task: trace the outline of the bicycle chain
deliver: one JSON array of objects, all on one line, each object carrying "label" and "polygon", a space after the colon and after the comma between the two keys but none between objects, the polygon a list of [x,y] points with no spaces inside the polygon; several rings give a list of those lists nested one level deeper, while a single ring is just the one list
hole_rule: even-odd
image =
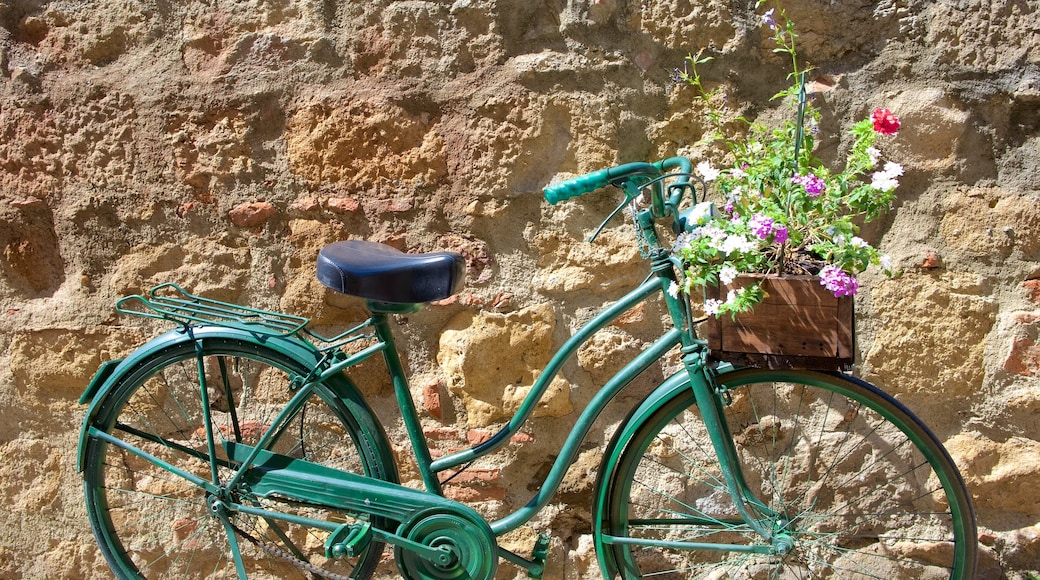
[{"label": "bicycle chain", "polygon": [[270,545],[254,537],[234,524],[229,522],[233,530],[242,537],[255,546],[273,556],[281,558],[293,564],[298,567],[317,575],[330,580],[353,580],[348,576],[342,575],[327,571],[314,565],[272,545]]}]

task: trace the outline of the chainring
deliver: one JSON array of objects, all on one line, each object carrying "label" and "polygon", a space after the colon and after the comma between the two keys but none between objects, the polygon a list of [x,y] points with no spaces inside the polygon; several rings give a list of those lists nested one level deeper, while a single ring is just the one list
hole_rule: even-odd
[{"label": "chainring", "polygon": [[398,534],[410,540],[427,546],[446,549],[452,556],[449,562],[437,563],[401,546],[395,547],[395,559],[402,576],[407,580],[490,580],[494,578],[498,566],[497,544],[491,531],[484,521],[476,522],[459,514],[439,512],[423,512],[399,527]]}]

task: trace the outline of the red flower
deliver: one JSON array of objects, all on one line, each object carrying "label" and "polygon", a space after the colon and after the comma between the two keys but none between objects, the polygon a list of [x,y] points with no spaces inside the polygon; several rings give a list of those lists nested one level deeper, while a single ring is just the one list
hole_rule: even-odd
[{"label": "red flower", "polygon": [[873,127],[876,132],[883,135],[892,135],[896,134],[900,127],[900,120],[888,109],[876,109],[872,115]]}]

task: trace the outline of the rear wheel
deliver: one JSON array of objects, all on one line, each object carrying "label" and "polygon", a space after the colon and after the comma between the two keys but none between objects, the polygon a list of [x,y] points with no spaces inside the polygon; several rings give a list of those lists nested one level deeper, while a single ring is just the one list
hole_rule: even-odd
[{"label": "rear wheel", "polygon": [[723,411],[753,503],[769,539],[740,519],[690,388],[679,389],[643,423],[626,442],[597,508],[602,563],[612,578],[870,578],[969,579],[974,569],[976,531],[968,496],[954,464],[935,436],[898,402],[867,383],[843,376],[812,372],[751,370],[721,374]]},{"label": "rear wheel", "polygon": [[[353,515],[282,499],[251,496],[246,489],[224,488],[233,473],[224,442],[254,446],[297,390],[293,381],[310,370],[275,349],[236,339],[204,338],[198,351],[192,341],[158,351],[129,371],[103,402],[93,427],[119,440],[119,444],[94,436],[87,439],[84,464],[85,490],[90,521],[103,553],[118,576],[130,578],[239,578],[241,568],[248,578],[361,578],[370,577],[383,552],[383,543],[371,542],[352,557],[327,557],[325,543],[332,531],[271,517],[253,516],[221,508],[225,501],[334,524],[357,522]],[[266,448],[273,452],[380,479],[396,481],[396,471],[381,428],[366,410],[330,384],[321,384]],[[185,477],[122,446],[138,450],[192,477]],[[236,544],[242,558],[233,557]]]}]

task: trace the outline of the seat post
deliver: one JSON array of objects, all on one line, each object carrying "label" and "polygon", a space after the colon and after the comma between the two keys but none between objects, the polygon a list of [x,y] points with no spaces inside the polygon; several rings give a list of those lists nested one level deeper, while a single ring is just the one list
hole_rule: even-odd
[{"label": "seat post", "polygon": [[424,305],[413,303],[399,303],[370,300],[366,300],[365,303],[368,310],[374,314],[408,314],[420,311]]},{"label": "seat post", "polygon": [[368,307],[372,313],[372,323],[377,337],[385,346],[382,351],[391,379],[398,405],[406,431],[414,450],[414,456],[427,491],[441,495],[441,486],[435,472],[431,471],[432,457],[422,429],[421,422],[410,389],[405,369],[396,346],[389,322],[389,315],[415,312],[421,309],[421,305],[368,301]]}]

